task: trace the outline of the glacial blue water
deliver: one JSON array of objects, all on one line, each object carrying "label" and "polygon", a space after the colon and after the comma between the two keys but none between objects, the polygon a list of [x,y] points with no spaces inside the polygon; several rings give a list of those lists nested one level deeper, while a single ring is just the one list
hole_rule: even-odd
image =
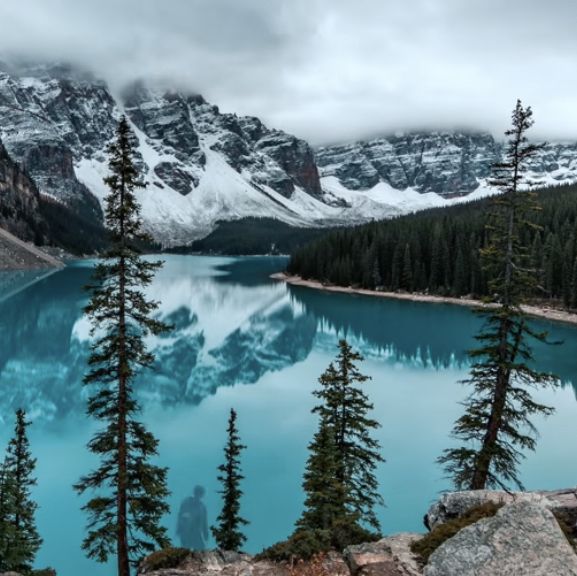
[{"label": "glacial blue water", "polygon": [[[248,447],[243,458],[245,479],[242,512],[249,521],[247,550],[254,552],[289,535],[303,503],[300,485],[308,443],[317,423],[310,411],[317,379],[335,355],[337,338],[344,336],[366,356],[361,369],[373,379],[365,385],[382,427],[377,434],[387,461],[378,470],[380,485],[387,507],[379,510],[384,533],[422,530],[422,516],[435,497],[448,485],[434,459],[451,443],[449,432],[467,390],[459,383],[467,374],[465,350],[471,346],[479,320],[466,308],[322,292],[272,281],[268,276],[286,265],[283,258],[223,258],[165,255],[165,264],[148,293],[161,302],[160,317],[176,325],[169,337],[151,339],[148,344],[158,357],[157,369],[140,380],[137,391],[143,408],[142,418],[160,441],[159,463],[169,467],[172,514],[165,521],[175,542],[176,513],[182,499],[191,494],[195,485],[203,485],[210,523],[218,516],[217,467],[221,463],[227,415],[232,406],[238,411],[241,438]],[[33,453],[37,458],[38,528],[45,541],[36,565],[55,567],[61,576],[114,574],[114,569],[86,560],[80,548],[85,522],[80,499],[71,488],[74,482],[96,464],[84,446],[98,425],[85,416],[86,389],[82,386],[89,341],[89,325],[81,312],[88,299],[82,288],[90,279],[91,262],[79,262],[51,275],[2,273],[0,279],[0,449],[5,445],[12,432],[14,409],[24,407],[33,421],[30,432]],[[541,433],[536,454],[529,454],[522,467],[522,479],[529,489],[575,486],[577,475],[577,407],[573,383],[577,369],[577,330],[571,326],[540,322],[562,346],[537,346],[538,366],[556,372],[564,382],[558,389],[536,392],[537,399],[557,407],[554,417],[535,420]]]}]

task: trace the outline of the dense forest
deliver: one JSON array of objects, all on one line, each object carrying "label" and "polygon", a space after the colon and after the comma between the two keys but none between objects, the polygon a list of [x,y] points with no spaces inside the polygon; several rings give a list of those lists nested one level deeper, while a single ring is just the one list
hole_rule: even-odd
[{"label": "dense forest", "polygon": [[40,200],[40,212],[42,219],[40,226],[37,230],[37,244],[44,244],[38,239],[43,237],[47,238],[49,244],[58,246],[75,255],[93,254],[102,250],[107,244],[107,234],[103,224],[100,220],[95,219],[79,214],[70,208],[44,194]]},{"label": "dense forest", "polygon": [[[487,279],[481,265],[479,251],[486,245],[488,236],[487,219],[492,203],[490,197],[482,200],[446,208],[440,208],[347,229],[339,229],[295,251],[289,261],[287,272],[331,284],[389,291],[425,292],[446,296],[484,296],[488,293]],[[555,299],[571,309],[577,307],[577,185],[565,185],[540,190],[537,195],[542,209],[534,217],[537,226],[525,232],[524,244],[530,246],[532,266],[539,271],[540,280],[535,299]]]},{"label": "dense forest", "polygon": [[327,233],[327,228],[299,228],[271,218],[254,217],[231,221],[225,221],[219,222],[215,230],[205,238],[195,241],[191,245],[168,250],[179,253],[189,253],[193,252],[233,255],[278,254],[287,254]]}]

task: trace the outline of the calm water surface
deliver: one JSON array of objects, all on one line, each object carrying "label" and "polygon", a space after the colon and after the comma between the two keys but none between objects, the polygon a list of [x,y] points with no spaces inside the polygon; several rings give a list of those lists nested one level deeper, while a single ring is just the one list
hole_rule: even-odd
[{"label": "calm water surface", "polygon": [[[366,357],[361,369],[373,379],[365,385],[382,426],[378,433],[387,462],[379,470],[380,486],[388,507],[379,510],[384,532],[422,530],[422,515],[439,492],[448,486],[434,460],[450,443],[448,435],[466,391],[458,382],[468,373],[464,351],[471,346],[479,322],[469,310],[455,306],[406,302],[321,292],[270,281],[268,275],[285,267],[282,258],[233,259],[166,255],[165,264],[150,290],[150,296],[161,301],[161,318],[176,325],[170,336],[149,341],[158,359],[157,371],[143,378],[138,387],[145,422],[160,440],[160,463],[169,467],[172,514],[165,522],[174,538],[178,504],[199,484],[206,488],[205,500],[210,522],[218,515],[216,468],[221,463],[227,415],[232,406],[238,411],[240,433],[247,448],[243,462],[245,477],[242,511],[249,521],[247,550],[254,552],[288,535],[302,508],[300,484],[308,445],[316,424],[310,410],[318,377],[334,357],[338,338],[345,335]],[[84,261],[44,278],[37,273],[0,274],[0,447],[4,447],[12,431],[14,410],[23,405],[35,423],[30,430],[32,449],[38,460],[38,524],[44,543],[37,566],[53,565],[61,576],[113,574],[112,568],[86,561],[80,549],[86,519],[80,511],[82,502],[70,486],[96,464],[84,447],[96,427],[85,415],[86,392],[80,383],[86,370],[89,325],[81,312],[88,298],[81,288],[90,280],[91,264]],[[528,488],[554,488],[574,485],[577,477],[577,407],[573,383],[577,370],[577,330],[568,326],[539,323],[550,330],[552,339],[565,341],[563,345],[537,348],[539,367],[556,372],[564,382],[558,390],[539,392],[537,398],[558,408],[554,417],[535,421],[541,433],[537,451],[523,463],[522,478]]]}]

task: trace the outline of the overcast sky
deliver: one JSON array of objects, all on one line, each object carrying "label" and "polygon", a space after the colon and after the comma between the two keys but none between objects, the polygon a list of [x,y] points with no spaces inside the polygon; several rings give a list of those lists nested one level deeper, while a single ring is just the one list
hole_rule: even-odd
[{"label": "overcast sky", "polygon": [[226,111],[261,116],[270,126],[284,129],[317,143],[343,141],[401,129],[471,127],[501,133],[518,96],[535,110],[534,136],[550,138],[577,138],[577,0],[0,0],[0,51],[61,59],[77,59],[118,84],[142,75],[174,80],[199,92]]}]

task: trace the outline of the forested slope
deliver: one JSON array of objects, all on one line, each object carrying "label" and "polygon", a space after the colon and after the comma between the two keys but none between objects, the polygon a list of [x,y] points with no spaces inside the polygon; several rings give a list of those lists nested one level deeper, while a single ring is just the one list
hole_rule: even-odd
[{"label": "forested slope", "polygon": [[[487,286],[478,251],[485,245],[487,237],[486,222],[487,211],[491,209],[491,198],[477,202],[439,209],[434,209],[398,218],[335,231],[295,251],[290,260],[287,271],[305,278],[338,285],[390,291],[430,292],[434,294],[456,296],[471,295],[477,297],[487,295]],[[542,208],[535,218],[540,227],[525,233],[530,236],[524,239],[531,248],[532,265],[540,271],[541,284],[535,298],[562,300],[565,306],[573,308],[577,306],[577,184],[539,190],[539,198]]]}]

